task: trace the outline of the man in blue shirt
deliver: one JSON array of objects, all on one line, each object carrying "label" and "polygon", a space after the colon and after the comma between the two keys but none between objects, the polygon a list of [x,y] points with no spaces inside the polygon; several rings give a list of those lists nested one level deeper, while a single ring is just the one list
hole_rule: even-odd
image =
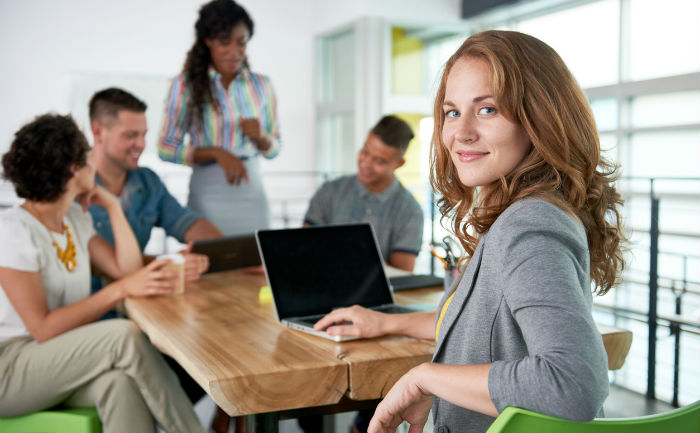
[{"label": "man in blue shirt", "polygon": [[[222,233],[208,220],[201,218],[192,211],[180,205],[153,171],[145,167],[138,167],[138,160],[145,147],[145,136],[147,129],[145,113],[146,104],[124,90],[111,88],[94,93],[89,105],[91,128],[94,139],[93,154],[97,170],[96,181],[118,197],[126,216],[143,251],[149,239],[152,227],[162,227],[167,234],[186,244],[199,239],[222,237]],[[93,218],[96,231],[110,243],[114,243],[113,233],[106,212],[101,207],[91,206],[89,210]],[[184,255],[186,259],[186,279],[195,280],[208,268],[207,256],[187,253],[185,249]]]},{"label": "man in blue shirt", "polygon": [[[94,140],[93,155],[96,166],[96,181],[118,197],[128,221],[143,251],[149,239],[153,226],[162,227],[167,234],[182,242],[188,243],[188,247],[182,253],[185,257],[185,279],[196,280],[209,267],[208,259],[205,255],[189,253],[191,242],[200,239],[222,237],[222,233],[208,220],[201,218],[192,211],[180,205],[153,171],[147,168],[138,166],[138,160],[145,147],[145,137],[147,126],[145,114],[146,104],[126,91],[114,87],[94,93],[89,105],[90,125]],[[177,374],[183,388],[193,403],[204,395],[204,391],[172,358],[165,356],[166,360]],[[96,231],[110,243],[114,243],[114,237],[107,213],[102,207],[89,206]],[[102,286],[101,277],[93,277],[92,290],[97,292]]]}]

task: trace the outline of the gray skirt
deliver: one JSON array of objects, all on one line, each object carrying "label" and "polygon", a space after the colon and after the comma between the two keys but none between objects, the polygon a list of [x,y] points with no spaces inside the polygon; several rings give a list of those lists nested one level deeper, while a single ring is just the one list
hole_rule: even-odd
[{"label": "gray skirt", "polygon": [[262,180],[259,159],[254,157],[243,161],[248,173],[249,182],[242,181],[238,186],[229,184],[226,179],[224,172],[218,164],[195,165],[191,174],[188,202],[190,208],[213,223],[226,235],[250,234],[256,230],[270,228],[270,212],[269,205]]}]

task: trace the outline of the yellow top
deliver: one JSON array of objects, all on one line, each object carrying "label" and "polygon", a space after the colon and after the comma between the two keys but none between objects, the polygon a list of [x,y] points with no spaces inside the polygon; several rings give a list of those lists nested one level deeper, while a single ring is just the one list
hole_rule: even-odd
[{"label": "yellow top", "polygon": [[435,341],[437,342],[438,340],[441,323],[442,321],[446,311],[453,297],[456,292],[456,289],[448,298],[445,302],[442,308],[437,321],[435,332]]}]

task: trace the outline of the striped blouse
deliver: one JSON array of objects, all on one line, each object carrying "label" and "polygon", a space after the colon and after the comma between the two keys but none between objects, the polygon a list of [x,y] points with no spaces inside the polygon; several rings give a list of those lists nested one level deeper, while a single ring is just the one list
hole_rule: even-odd
[{"label": "striped blouse", "polygon": [[[158,154],[162,160],[189,165],[193,164],[194,149],[200,147],[222,147],[238,157],[247,158],[253,157],[260,153],[267,158],[273,158],[278,154],[281,146],[276,109],[276,99],[272,85],[268,77],[250,71],[245,66],[231,83],[227,92],[221,83],[220,74],[210,67],[209,74],[213,97],[217,100],[218,110],[208,102],[204,104],[201,120],[198,125],[191,124],[188,120],[190,116],[191,91],[183,74],[174,78],[166,101],[163,125],[158,142]],[[239,118],[259,118],[261,131],[266,131],[272,139],[272,146],[262,153],[250,139],[242,134]],[[186,143],[185,139],[187,133],[191,139]]]}]

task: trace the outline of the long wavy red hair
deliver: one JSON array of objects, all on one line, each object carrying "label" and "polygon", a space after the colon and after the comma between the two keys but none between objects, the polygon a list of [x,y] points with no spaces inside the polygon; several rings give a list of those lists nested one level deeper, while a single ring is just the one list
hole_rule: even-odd
[{"label": "long wavy red hair", "polygon": [[[595,292],[601,295],[618,283],[624,264],[622,245],[625,238],[622,231],[622,220],[618,208],[623,202],[614,185],[619,168],[602,157],[595,121],[586,97],[560,56],[549,46],[536,38],[519,32],[490,30],[476,34],[468,38],[446,63],[434,105],[434,130],[431,148],[431,186],[441,195],[438,205],[443,221],[452,220],[451,230],[459,239],[467,253],[467,259],[472,255],[480,238],[509,205],[526,197],[541,197],[578,218],[585,228],[590,254],[590,276],[596,287]],[[509,119],[523,126],[532,143],[531,150],[515,170],[494,182],[487,195],[480,197],[478,189],[463,185],[442,139],[445,116],[443,109],[447,79],[454,64],[464,57],[479,58],[487,62],[491,74],[490,81],[497,108]]]}]

